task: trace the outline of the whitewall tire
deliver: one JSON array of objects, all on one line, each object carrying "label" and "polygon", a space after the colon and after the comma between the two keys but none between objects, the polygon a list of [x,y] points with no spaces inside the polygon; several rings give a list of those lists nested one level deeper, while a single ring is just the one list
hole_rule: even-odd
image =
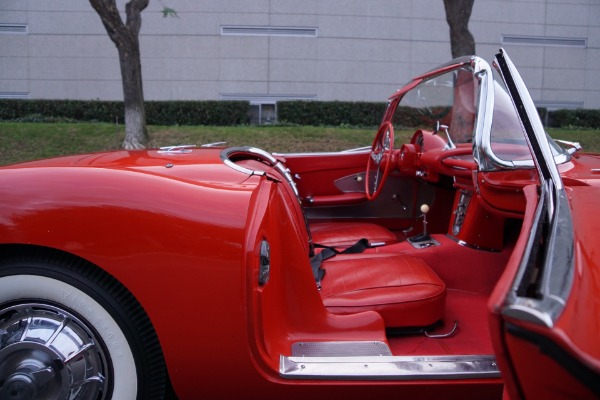
[{"label": "whitewall tire", "polygon": [[0,260],[0,399],[44,399],[48,398],[90,400],[163,398],[165,389],[165,374],[164,362],[156,336],[142,308],[128,291],[105,273],[88,263],[67,256],[54,254],[50,257],[21,256]]}]

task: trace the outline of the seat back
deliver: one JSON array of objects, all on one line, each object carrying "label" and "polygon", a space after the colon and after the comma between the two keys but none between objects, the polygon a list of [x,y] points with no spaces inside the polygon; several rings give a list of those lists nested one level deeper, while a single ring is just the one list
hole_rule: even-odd
[{"label": "seat back", "polygon": [[265,172],[269,178],[277,181],[282,189],[283,197],[292,213],[291,217],[301,238],[306,249],[306,253],[310,258],[314,253],[314,249],[310,229],[306,215],[301,204],[301,200],[292,186],[293,182],[290,183],[276,168],[254,159],[246,159],[235,162],[239,165],[252,170],[261,171]]}]

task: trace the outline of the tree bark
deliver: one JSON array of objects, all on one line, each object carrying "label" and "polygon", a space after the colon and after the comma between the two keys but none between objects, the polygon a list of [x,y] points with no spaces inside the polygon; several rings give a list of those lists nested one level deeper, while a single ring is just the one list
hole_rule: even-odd
[{"label": "tree bark", "polygon": [[115,0],[88,0],[98,14],[110,38],[118,50],[123,86],[125,122],[126,130],[123,146],[126,149],[133,149],[144,148],[148,140],[145,115],[141,61],[138,36],[141,28],[141,12],[149,5],[149,0],[131,0],[126,3],[126,22],[124,23],[117,8]]},{"label": "tree bark", "polygon": [[454,58],[466,55],[475,55],[475,41],[473,36],[468,29],[468,25],[474,2],[474,0],[444,0],[444,4],[446,13],[446,17],[450,30],[450,37],[452,57]]}]

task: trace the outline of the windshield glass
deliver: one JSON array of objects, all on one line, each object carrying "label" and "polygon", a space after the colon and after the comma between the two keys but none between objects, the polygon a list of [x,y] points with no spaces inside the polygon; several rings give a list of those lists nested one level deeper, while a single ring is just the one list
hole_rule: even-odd
[{"label": "windshield glass", "polygon": [[[503,161],[511,163],[515,165],[529,166],[533,166],[532,158],[519,117],[513,105],[512,101],[502,80],[495,69],[494,71],[494,106],[491,133],[491,149],[495,157]],[[553,155],[558,163],[565,160],[555,158],[558,156],[564,156],[565,152],[556,142],[547,135]]]},{"label": "windshield glass", "polygon": [[395,111],[392,122],[397,130],[401,129],[414,130],[421,129],[434,130],[438,123],[447,129],[449,135],[454,143],[462,143],[471,142],[473,137],[477,99],[475,95],[478,91],[478,83],[474,78],[471,66],[465,66],[425,80],[406,93],[402,98]]}]

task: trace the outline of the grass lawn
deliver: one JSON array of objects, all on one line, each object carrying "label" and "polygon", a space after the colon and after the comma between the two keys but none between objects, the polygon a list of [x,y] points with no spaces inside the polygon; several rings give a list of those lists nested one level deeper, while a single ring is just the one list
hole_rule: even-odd
[{"label": "grass lawn", "polygon": [[[201,145],[206,143],[225,142],[229,145],[251,145],[272,152],[300,152],[335,151],[371,145],[376,132],[376,127],[370,128],[289,126],[242,126],[228,127],[206,126],[149,126],[150,142],[149,147],[185,144]],[[124,126],[104,123],[24,123],[0,122],[0,165],[62,155],[103,151],[120,148],[124,135]],[[553,129],[548,131],[552,137],[572,141],[579,141],[584,151],[600,153],[600,130]],[[403,131],[395,133],[396,148],[409,141],[413,132]]]}]

